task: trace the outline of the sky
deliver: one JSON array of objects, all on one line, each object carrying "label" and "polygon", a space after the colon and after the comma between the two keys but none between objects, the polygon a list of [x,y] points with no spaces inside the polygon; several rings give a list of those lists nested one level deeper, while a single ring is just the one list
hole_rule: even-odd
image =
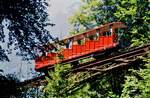
[{"label": "sky", "polygon": [[[50,16],[50,19],[52,23],[57,24],[54,27],[48,28],[53,36],[58,37],[62,39],[63,37],[68,35],[68,31],[70,27],[70,25],[68,21],[68,17],[72,15],[79,6],[80,4],[79,0],[49,0],[50,4],[50,7],[48,8],[48,12]],[[9,54],[10,62],[0,62],[0,69],[3,69],[5,75],[6,74],[11,73],[15,73],[19,75],[19,77],[23,78],[24,79],[30,78],[31,74],[30,72],[32,71],[33,73],[34,67],[34,61],[29,62],[21,61],[21,57],[16,56],[14,51],[14,53],[10,55]]]},{"label": "sky", "polygon": [[69,16],[71,16],[79,6],[80,4],[80,0],[50,0],[51,4],[50,2],[51,5],[49,9],[48,8],[49,15],[50,13],[50,18],[53,23],[56,24],[55,27],[51,28],[50,30],[54,36],[56,35],[58,37],[62,39],[63,37],[68,35],[68,31],[70,27],[68,20]]}]

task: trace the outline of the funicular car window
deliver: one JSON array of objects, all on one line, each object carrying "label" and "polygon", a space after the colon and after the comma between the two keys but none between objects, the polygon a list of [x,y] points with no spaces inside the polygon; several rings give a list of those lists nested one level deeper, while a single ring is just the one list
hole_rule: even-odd
[{"label": "funicular car window", "polygon": [[111,32],[103,32],[103,36],[111,36]]},{"label": "funicular car window", "polygon": [[83,45],[84,43],[84,39],[78,39],[77,41],[78,45]]}]

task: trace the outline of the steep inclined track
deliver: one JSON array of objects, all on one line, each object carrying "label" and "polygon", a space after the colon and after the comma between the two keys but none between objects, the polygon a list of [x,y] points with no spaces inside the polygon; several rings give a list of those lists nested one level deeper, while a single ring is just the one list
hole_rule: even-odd
[{"label": "steep inclined track", "polygon": [[[130,50],[126,52],[123,52],[114,56],[114,55],[111,56],[103,60],[98,60],[90,62],[80,65],[82,67],[79,67],[73,70],[73,72],[77,72],[82,70],[86,70],[84,69],[89,68],[90,69],[91,68],[105,64],[106,66],[107,62],[109,64],[111,62],[115,62],[119,61],[126,62],[124,61],[128,62],[127,61],[129,62],[130,60],[126,60],[129,59],[139,56],[143,56],[145,52],[146,53],[149,52],[150,48],[150,45],[145,45],[147,46],[140,47],[133,49]],[[134,60],[131,60],[131,62],[132,61]],[[119,63],[121,62],[117,62]]]},{"label": "steep inclined track", "polygon": [[[122,67],[136,61],[140,56],[144,56],[148,53],[150,52],[150,45],[144,45],[146,46],[131,48],[129,48],[128,51],[117,53],[114,54],[109,56],[104,59],[95,60],[93,61],[78,65],[79,66],[75,68],[71,71],[75,73],[77,72],[84,71],[91,71],[93,72],[94,70],[94,73],[90,75],[90,76],[83,80],[84,81],[91,78],[92,77],[102,73],[104,73],[113,69],[115,69],[119,67]],[[45,77],[44,79],[45,75],[38,77],[33,79],[24,81],[25,82],[18,83],[18,85],[19,87],[24,86],[34,86],[41,85],[46,82]]]}]

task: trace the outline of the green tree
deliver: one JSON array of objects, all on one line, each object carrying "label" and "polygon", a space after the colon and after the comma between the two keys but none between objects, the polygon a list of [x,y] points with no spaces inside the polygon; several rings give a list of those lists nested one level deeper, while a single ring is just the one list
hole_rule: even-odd
[{"label": "green tree", "polygon": [[145,67],[144,69],[140,68],[139,70],[133,70],[132,68],[131,73],[131,74],[127,76],[126,77],[125,84],[123,85],[124,87],[122,91],[121,98],[132,98],[130,97],[137,98],[149,98],[150,96],[150,56],[149,54],[148,58],[144,58],[144,61],[147,63],[143,66]]},{"label": "green tree", "polygon": [[[5,36],[8,36],[10,37],[8,39],[9,41],[7,45],[9,50],[10,46],[13,45],[15,46],[15,49],[19,50],[17,54],[28,58],[32,58],[33,59],[37,54],[38,53],[37,50],[41,51],[45,51],[44,50],[43,44],[45,44],[51,40],[52,38],[49,32],[46,28],[48,26],[53,26],[48,18],[48,14],[46,9],[48,5],[47,1],[45,0],[4,0],[0,0],[0,43],[5,42]],[[7,55],[7,53],[11,53],[7,51],[0,46],[0,60],[8,60]],[[7,34],[7,33],[4,29],[5,25],[4,20],[9,24],[7,27],[8,31],[9,29],[8,35]]]},{"label": "green tree", "polygon": [[90,98],[90,96],[92,96],[96,95],[96,93],[92,91],[90,91],[90,86],[87,84],[76,85],[76,81],[77,82],[79,78],[77,78],[77,74],[71,74],[70,69],[71,68],[70,65],[66,65],[58,64],[56,65],[55,66],[54,71],[49,72],[49,77],[46,77],[46,79],[48,82],[48,83],[45,87],[43,91],[44,91],[45,95],[45,97],[43,95],[43,98],[47,98],[47,97],[52,98],[52,97],[55,98]]},{"label": "green tree", "polygon": [[118,18],[118,21],[121,21],[127,24],[129,30],[128,34],[129,32],[131,40],[133,44],[133,45],[137,45],[141,44],[142,45],[150,42],[150,22],[149,24],[150,20],[150,6],[149,8],[150,4],[150,1],[148,0],[123,0],[118,3],[117,4],[117,9],[116,13],[113,14]]},{"label": "green tree", "polygon": [[98,26],[102,24],[110,22],[117,21],[116,16],[112,15],[116,12],[116,5],[114,1],[115,0],[80,0],[82,1],[82,5],[80,6],[79,10],[75,12],[75,14],[71,17],[70,18],[70,22],[73,26],[74,27],[71,31],[73,34],[76,33],[82,32],[88,29],[90,29],[96,26]]},{"label": "green tree", "polygon": [[[150,17],[150,13],[149,9],[150,1],[148,0],[129,0],[131,1],[126,0],[122,0],[117,6],[117,11],[115,14],[116,17],[118,17],[119,21],[125,22],[128,25],[130,37],[132,42],[132,45],[140,45],[149,44],[150,40],[150,23],[149,25]],[[123,98],[132,98],[130,97],[139,98],[149,98],[150,95],[149,94],[150,91],[149,86],[149,75],[150,71],[149,66],[149,55],[146,59],[145,57],[145,61],[147,61],[147,64],[139,64],[135,66],[142,66],[139,70],[136,70],[132,69],[132,74],[129,74],[126,78],[123,90],[121,96]],[[147,67],[143,69],[143,66],[144,66]]]}]

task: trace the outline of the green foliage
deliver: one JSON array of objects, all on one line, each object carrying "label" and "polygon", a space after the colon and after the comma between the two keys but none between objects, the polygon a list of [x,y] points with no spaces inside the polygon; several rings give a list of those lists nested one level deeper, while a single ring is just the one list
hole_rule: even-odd
[{"label": "green foliage", "polygon": [[127,71],[123,71],[119,69],[117,70],[116,68],[116,70],[108,72],[109,73],[101,74],[93,79],[89,84],[91,85],[91,88],[92,90],[97,92],[100,96],[100,98],[120,98],[120,95],[122,92],[121,93],[122,89],[123,86],[121,85],[124,83],[123,79],[124,81],[124,76],[126,72]]},{"label": "green foliage", "polygon": [[116,93],[110,92],[108,92],[108,97],[106,98],[120,98],[120,96],[115,94]]},{"label": "green foliage", "polygon": [[131,76],[126,76],[125,84],[122,86],[124,86],[121,96],[121,98],[132,98],[130,97],[137,98],[149,98],[150,96],[150,55],[149,57],[144,59],[144,61],[148,62],[144,65],[146,68],[138,70],[132,70],[134,69],[130,70],[133,72],[129,75]]},{"label": "green foliage", "polygon": [[74,75],[70,73],[70,69],[71,67],[72,66],[68,65],[57,64],[55,67],[54,71],[49,72],[49,77],[46,77],[46,79],[48,82],[48,83],[44,89],[45,97],[43,95],[43,98],[48,98],[46,97],[51,98],[91,98],[89,97],[95,94],[95,92],[90,91],[90,89],[89,91],[90,87],[88,84],[78,85],[76,87],[76,83],[78,80],[77,75]]},{"label": "green foliage", "polygon": [[82,32],[85,30],[90,29],[96,26],[98,26],[105,23],[115,21],[116,17],[111,15],[115,12],[115,3],[114,1],[93,0],[82,0],[82,4],[79,9],[71,18],[70,16],[70,22],[73,26],[74,27],[71,32],[77,33]]},{"label": "green foliage", "polygon": [[150,6],[150,2],[147,0],[121,0],[123,1],[119,1],[121,2],[117,4],[117,9],[116,13],[113,14],[118,18],[118,21],[122,21],[122,22],[126,23],[129,29],[130,37],[133,44],[134,45],[140,45],[138,44],[142,45],[150,42],[150,23],[149,25],[150,17],[150,10],[149,12],[150,7],[148,6]]},{"label": "green foliage", "polygon": [[[43,47],[42,46],[50,41],[52,38],[49,32],[46,28],[48,26],[53,26],[48,18],[48,14],[47,9],[48,4],[46,0],[4,0],[0,0],[0,41],[1,43],[5,42],[5,36],[9,37],[8,38],[6,41],[8,48],[7,46],[7,51],[0,46],[0,60],[6,60],[9,58],[5,59],[8,53],[10,53],[12,52],[10,48],[11,46],[15,46],[14,48],[15,50],[19,50],[17,54],[22,56],[26,58],[23,59],[32,59],[39,54],[38,53],[37,51],[41,52],[45,51],[45,48]],[[6,27],[6,29],[3,28]],[[6,25],[7,22],[7,27]],[[4,22],[5,20],[5,24]]]},{"label": "green foliage", "polygon": [[[129,29],[130,36],[132,43],[133,46],[137,45],[141,45],[148,44],[150,43],[150,23],[149,25],[150,17],[150,13],[149,8],[150,2],[147,0],[126,0],[122,0],[122,2],[117,5],[117,11],[115,14],[116,17],[118,17],[119,21],[125,22],[128,25]],[[132,98],[130,97],[139,98],[148,98],[150,97],[149,92],[150,94],[150,84],[149,86],[150,80],[149,81],[150,76],[149,61],[149,57],[147,57],[146,61],[148,61],[146,65],[145,64],[146,68],[145,69],[135,70],[132,69],[132,74],[129,75],[131,76],[127,76],[125,82],[123,90],[121,96],[123,98]],[[138,66],[141,64],[137,65]]]}]

